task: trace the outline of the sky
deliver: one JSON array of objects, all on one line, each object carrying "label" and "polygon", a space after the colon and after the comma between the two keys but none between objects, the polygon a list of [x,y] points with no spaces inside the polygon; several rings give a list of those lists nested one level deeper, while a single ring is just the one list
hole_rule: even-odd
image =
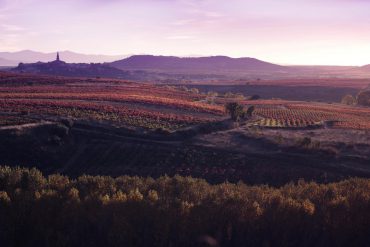
[{"label": "sky", "polygon": [[68,50],[90,54],[105,54],[109,55],[140,54],[191,56],[225,55],[233,57],[253,57],[274,63],[296,65],[361,65],[370,64],[370,0],[218,0],[0,0],[0,51],[16,51],[28,49],[45,52]]}]

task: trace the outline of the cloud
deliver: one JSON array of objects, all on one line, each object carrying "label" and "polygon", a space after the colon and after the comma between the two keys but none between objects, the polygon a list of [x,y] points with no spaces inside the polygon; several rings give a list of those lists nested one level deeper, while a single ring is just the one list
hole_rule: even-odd
[{"label": "cloud", "polygon": [[170,36],[166,37],[166,39],[171,40],[194,40],[195,38],[194,36],[182,35],[176,35],[174,36]]}]

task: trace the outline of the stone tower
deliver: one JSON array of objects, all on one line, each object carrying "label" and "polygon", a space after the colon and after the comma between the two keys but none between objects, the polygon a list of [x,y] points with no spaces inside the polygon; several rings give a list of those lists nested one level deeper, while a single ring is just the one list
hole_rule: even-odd
[{"label": "stone tower", "polygon": [[57,54],[56,61],[60,61],[59,52],[57,52]]}]

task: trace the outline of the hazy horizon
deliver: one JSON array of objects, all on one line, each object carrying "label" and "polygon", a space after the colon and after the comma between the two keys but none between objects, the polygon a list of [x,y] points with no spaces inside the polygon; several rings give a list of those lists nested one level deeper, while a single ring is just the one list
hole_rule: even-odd
[{"label": "hazy horizon", "polygon": [[[111,59],[105,61],[101,60],[107,57],[115,58],[116,56],[118,60],[134,56],[142,56],[146,55],[151,56],[165,56],[185,58],[191,58],[212,57],[223,56],[232,58],[236,59],[241,58],[254,58],[265,62],[272,63],[283,66],[291,66],[296,67],[303,66],[311,67],[309,66],[318,67],[359,67],[364,66],[370,64],[370,62],[365,64],[355,65],[319,64],[293,64],[285,63],[273,62],[255,57],[242,56],[240,57],[227,55],[227,54],[203,55],[192,54],[188,55],[174,55],[168,54],[168,55],[143,53],[141,54],[103,54],[85,53],[68,50],[52,51],[40,51],[28,49],[12,51],[0,51],[0,53],[15,53],[30,52],[41,53],[44,55],[56,55],[58,52],[62,54],[65,53],[71,53],[89,57],[89,56],[93,57],[97,57],[101,56],[100,62],[112,62],[117,60]],[[44,62],[51,61],[55,58],[53,57],[48,60],[43,59]],[[11,61],[13,60],[11,59],[4,58],[0,56],[0,59],[3,59]],[[97,62],[95,61],[84,61],[87,62]],[[63,55],[60,59],[63,60]],[[35,57],[35,63],[37,59]],[[67,62],[69,62],[67,58]]]},{"label": "hazy horizon", "polygon": [[370,54],[370,17],[368,13],[370,2],[362,0],[351,1],[339,0],[320,1],[292,0],[284,1],[260,0],[235,0],[231,3],[219,0],[161,0],[157,1],[149,0],[130,1],[126,0],[74,0],[53,1],[39,0],[0,0],[0,51],[34,50],[44,52],[53,52],[67,50],[79,53],[112,55],[139,54],[186,56],[206,56],[223,55],[233,57],[252,57],[273,63],[285,65],[365,65],[370,63],[367,54]]}]

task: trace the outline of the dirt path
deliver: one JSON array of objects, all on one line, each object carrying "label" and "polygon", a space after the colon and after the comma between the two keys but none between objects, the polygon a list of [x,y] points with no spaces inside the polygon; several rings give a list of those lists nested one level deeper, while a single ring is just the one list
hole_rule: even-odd
[{"label": "dirt path", "polygon": [[19,130],[27,128],[33,128],[48,125],[52,125],[56,123],[48,121],[42,121],[44,122],[37,123],[33,123],[17,125],[5,126],[0,127],[0,130],[10,130],[14,129]]}]

